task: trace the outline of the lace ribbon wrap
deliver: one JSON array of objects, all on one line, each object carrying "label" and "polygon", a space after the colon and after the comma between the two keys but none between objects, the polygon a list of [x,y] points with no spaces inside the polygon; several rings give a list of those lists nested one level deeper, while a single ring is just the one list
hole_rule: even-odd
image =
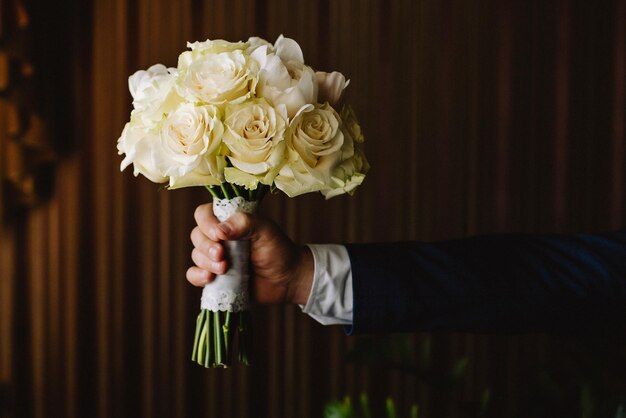
[{"label": "lace ribbon wrap", "polygon": [[[249,292],[248,288],[249,274],[250,242],[246,240],[238,240],[236,241],[226,241],[222,243],[229,263],[229,268],[226,274],[216,276],[215,280],[204,286],[201,301],[201,309],[206,309],[212,311],[222,311],[241,312],[249,309]],[[256,211],[258,202],[250,202],[239,196],[231,199],[213,199],[213,212],[221,223],[238,211],[252,213]]]}]

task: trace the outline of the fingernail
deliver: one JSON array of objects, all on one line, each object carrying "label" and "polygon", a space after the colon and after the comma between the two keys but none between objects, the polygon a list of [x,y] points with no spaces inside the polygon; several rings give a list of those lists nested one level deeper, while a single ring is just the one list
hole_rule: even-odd
[{"label": "fingernail", "polygon": [[231,229],[229,225],[225,223],[221,223],[216,226],[222,231],[222,232],[228,235],[231,231]]},{"label": "fingernail", "polygon": [[219,262],[213,262],[213,268],[215,273],[219,274],[223,274],[224,272],[224,267],[223,263]]},{"label": "fingernail", "polygon": [[211,258],[215,258],[217,254],[217,249],[215,247],[211,247],[209,250],[209,255]]}]

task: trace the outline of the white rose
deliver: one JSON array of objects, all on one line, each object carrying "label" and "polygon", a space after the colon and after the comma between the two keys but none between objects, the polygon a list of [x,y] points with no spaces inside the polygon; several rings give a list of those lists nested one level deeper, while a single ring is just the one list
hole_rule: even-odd
[{"label": "white rose", "polygon": [[188,100],[194,102],[201,102],[209,104],[238,103],[242,102],[254,95],[257,83],[258,63],[249,56],[244,50],[247,46],[244,42],[232,43],[220,40],[189,44],[192,50],[184,52],[179,56],[178,66],[179,76],[178,83],[180,94]]},{"label": "white rose", "polygon": [[153,156],[154,146],[158,144],[159,140],[158,134],[152,130],[148,129],[140,123],[131,121],[127,123],[118,141],[117,147],[119,155],[126,154],[121,164],[120,169],[122,171],[133,163],[133,172],[135,176],[142,174],[151,181],[157,183],[163,183],[167,181],[167,177],[162,174],[156,166]]},{"label": "white rose", "polygon": [[258,48],[262,46],[266,46],[267,47],[266,51],[270,53],[275,53],[275,49],[273,45],[266,40],[262,38],[258,37],[250,37],[247,42],[248,46],[246,50],[248,54],[252,55],[254,51]]},{"label": "white rose", "polygon": [[341,117],[345,130],[351,135],[354,140],[359,143],[363,143],[365,139],[359,122],[355,113],[351,106],[344,106],[341,111]]},{"label": "white rose", "polygon": [[224,170],[226,166],[226,160],[224,156],[217,154],[211,154],[204,157],[196,168],[192,171],[181,177],[170,176],[169,189],[174,189],[193,186],[220,185],[224,180]]},{"label": "white rose", "polygon": [[284,166],[275,180],[276,186],[291,197],[310,192],[322,190],[330,183],[333,172],[343,159],[346,138],[341,128],[341,119],[335,110],[326,103],[322,105],[313,106],[309,105],[304,107],[294,118],[290,124],[288,132],[288,149],[290,153],[289,163]]},{"label": "white rose", "polygon": [[[345,141],[341,151],[342,155],[340,163],[334,167],[329,181],[320,192],[328,199],[345,193],[352,194],[355,188],[362,183],[370,167],[361,148],[354,140],[353,133],[361,133],[360,128],[356,130],[355,126],[358,127],[358,122],[356,124],[346,125],[344,121],[341,128],[344,133]],[[356,117],[353,114],[355,122]],[[360,138],[362,139],[362,133]]]},{"label": "white rose", "polygon": [[337,104],[341,98],[344,89],[348,86],[350,81],[346,79],[344,75],[338,72],[327,73],[325,72],[316,72],[315,74],[319,91],[319,96],[318,100],[321,102],[329,102],[333,107]]},{"label": "white rose", "polygon": [[334,170],[331,181],[325,189],[320,192],[328,199],[345,193],[352,194],[357,186],[361,185],[369,168],[369,165],[361,149],[356,147],[352,157],[344,161]]},{"label": "white rose", "polygon": [[183,103],[167,116],[160,129],[159,144],[154,149],[154,155],[155,165],[162,174],[170,178],[170,188],[194,185],[219,184],[220,176],[218,168],[218,162],[215,158],[215,154],[221,143],[224,130],[218,109],[211,105],[197,106],[190,103]]},{"label": "white rose", "polygon": [[[192,43],[190,42],[187,43],[187,47],[193,51],[205,53],[212,53],[231,52],[235,50],[243,50],[247,48],[247,44],[243,42],[232,42],[220,39],[215,40],[211,40],[207,39],[206,41],[197,41]],[[182,56],[193,56],[189,50],[180,55]]]},{"label": "white rose", "polygon": [[154,123],[160,121],[164,114],[168,112],[176,106],[181,100],[174,87],[176,79],[177,70],[173,68],[168,69],[160,63],[152,66],[147,70],[138,71],[129,77],[128,83],[130,92],[133,98],[133,117],[142,119],[143,123],[148,124]]},{"label": "white rose", "polygon": [[287,118],[284,106],[274,108],[264,99],[257,99],[239,104],[226,106],[225,123],[226,129],[223,140],[230,152],[229,159],[233,166],[224,169],[225,177],[228,182],[244,186],[249,189],[256,189],[259,182],[270,186],[284,162],[285,145],[283,140],[287,122]]},{"label": "white rose", "polygon": [[273,48],[268,44],[257,47],[251,54],[254,59],[258,61],[260,66],[259,77],[259,83],[257,87],[257,94],[267,99],[276,106],[283,104],[287,107],[288,116],[292,118],[303,106],[317,102],[317,84],[314,70],[310,67],[305,65],[302,51],[297,42],[290,38],[286,38],[280,35]]}]

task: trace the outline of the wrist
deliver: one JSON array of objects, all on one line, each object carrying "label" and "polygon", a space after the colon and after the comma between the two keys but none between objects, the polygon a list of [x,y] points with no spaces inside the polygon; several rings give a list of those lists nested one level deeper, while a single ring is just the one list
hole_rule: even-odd
[{"label": "wrist", "polygon": [[295,304],[305,305],[307,303],[311,290],[315,268],[313,255],[309,247],[305,245],[298,247],[298,253],[289,286],[287,294],[287,302]]}]

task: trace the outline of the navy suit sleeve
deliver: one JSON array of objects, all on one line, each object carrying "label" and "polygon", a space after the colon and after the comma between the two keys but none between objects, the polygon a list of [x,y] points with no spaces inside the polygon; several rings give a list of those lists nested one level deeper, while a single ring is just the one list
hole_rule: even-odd
[{"label": "navy suit sleeve", "polygon": [[400,332],[438,329],[460,331],[509,333],[543,331],[565,333],[590,332],[617,328],[626,329],[626,231],[604,234],[566,236],[496,235],[429,243],[421,242],[405,242],[378,244],[348,244],[347,248],[352,268],[354,301],[353,324],[348,333]]}]

